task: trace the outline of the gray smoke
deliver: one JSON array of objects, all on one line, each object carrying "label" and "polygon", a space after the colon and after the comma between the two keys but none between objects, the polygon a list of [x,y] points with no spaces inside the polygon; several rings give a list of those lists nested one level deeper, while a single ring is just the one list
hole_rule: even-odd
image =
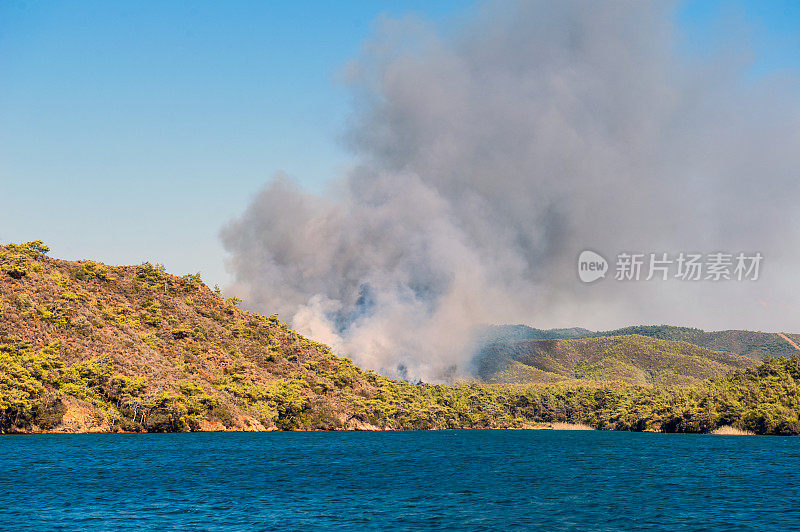
[{"label": "gray smoke", "polygon": [[[642,323],[666,323],[714,328],[755,328],[798,331],[797,171],[800,161],[797,79],[794,74],[753,81],[738,50],[723,50],[702,58],[682,56],[671,10],[659,2],[523,1],[486,4],[469,21],[443,35],[417,19],[382,20],[360,56],[346,71],[357,102],[347,138],[360,164],[322,196],[306,193],[284,177],[275,177],[221,233],[236,282],[232,289],[252,307],[268,313],[277,312],[301,332],[352,356],[358,364],[392,375],[441,381],[468,373],[476,325],[496,323],[527,323],[537,326],[580,326],[599,329]],[[603,281],[587,286],[577,281],[576,258],[584,248],[598,251],[612,262],[618,252],[761,252],[765,257],[759,282]]]}]

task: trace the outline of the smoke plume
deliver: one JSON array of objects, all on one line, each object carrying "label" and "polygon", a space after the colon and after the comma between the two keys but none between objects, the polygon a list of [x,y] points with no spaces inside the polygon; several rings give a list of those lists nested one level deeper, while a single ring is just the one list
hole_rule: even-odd
[{"label": "smoke plume", "polygon": [[[467,21],[442,33],[418,19],[381,20],[358,58],[345,71],[356,102],[347,139],[359,164],[322,195],[308,194],[283,176],[275,177],[221,233],[238,294],[253,308],[285,318],[299,331],[353,357],[358,364],[395,376],[441,381],[468,373],[476,326],[495,323],[527,323],[538,327],[579,326],[598,329],[644,323],[665,323],[713,328],[756,328],[798,331],[797,214],[800,131],[796,77],[791,73],[756,80],[748,74],[744,51],[721,48],[701,57],[684,54],[672,11],[661,2],[525,1],[485,4]],[[616,281],[610,277],[588,286],[577,279],[576,259],[583,249],[594,249],[612,262],[619,252],[761,252],[765,259],[757,282]]]}]

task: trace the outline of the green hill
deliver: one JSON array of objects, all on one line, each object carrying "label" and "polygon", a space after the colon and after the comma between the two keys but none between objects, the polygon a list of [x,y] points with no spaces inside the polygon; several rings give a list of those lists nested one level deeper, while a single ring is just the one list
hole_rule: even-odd
[{"label": "green hill", "polygon": [[[596,334],[600,336],[615,336],[637,334],[664,340],[685,341],[701,347],[718,351],[724,351],[746,356],[758,360],[768,357],[791,356],[796,354],[796,349],[776,333],[740,330],[728,330],[707,332],[699,329],[661,325],[659,326],[636,326]],[[792,337],[797,335],[788,335]]]},{"label": "green hill", "polygon": [[[362,370],[324,346],[304,338],[277,319],[238,309],[236,298],[226,299],[202,283],[199,274],[177,277],[152,264],[114,267],[91,261],[65,261],[46,257],[47,249],[40,241],[0,246],[0,433],[237,430],[356,430],[547,427],[556,422],[583,423],[599,429],[707,432],[725,424],[764,434],[800,434],[800,358],[765,359],[757,368],[738,369],[689,386],[664,386],[689,376],[693,381],[713,372],[754,362],[676,342],[655,341],[638,336],[598,339],[561,340],[536,346],[521,345],[519,352],[490,362],[527,378],[510,379],[538,384],[491,384],[468,382],[453,386],[405,383]],[[585,334],[575,329],[552,334]]]},{"label": "green hill", "polygon": [[710,350],[685,342],[662,340],[639,335],[626,335],[573,339],[531,340],[492,344],[483,349],[476,363],[477,375],[486,382],[501,383],[553,382],[563,380],[617,381],[634,385],[674,385],[693,384],[731,370],[755,366],[756,362],[744,356]]},{"label": "green hill", "polygon": [[333,355],[328,347],[306,339],[273,316],[267,317],[238,309],[236,298],[226,299],[202,283],[199,275],[174,276],[147,262],[138,266],[113,267],[90,261],[64,261],[46,257],[46,247],[38,243],[0,246],[0,431],[136,431],[447,428],[516,426],[524,421],[515,419],[503,404],[493,399],[499,391],[479,386],[457,389],[427,384],[416,386],[360,370],[347,359]]},{"label": "green hill", "polygon": [[[746,356],[758,360],[768,357],[791,356],[797,354],[797,350],[777,333],[741,330],[705,331],[694,328],[664,325],[644,326],[634,326],[608,331],[593,331],[579,328],[543,330],[521,325],[506,325],[488,328],[483,337],[486,343],[508,343],[527,340],[592,338],[602,337],[639,335],[661,340],[688,342],[697,346],[715,351],[722,351]],[[787,334],[795,343],[800,343],[800,334]]]}]

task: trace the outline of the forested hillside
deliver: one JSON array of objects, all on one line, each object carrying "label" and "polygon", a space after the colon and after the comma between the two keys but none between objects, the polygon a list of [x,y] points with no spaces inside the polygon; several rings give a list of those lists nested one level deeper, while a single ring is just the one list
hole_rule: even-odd
[{"label": "forested hillside", "polygon": [[706,349],[686,342],[661,340],[634,334],[630,335],[571,339],[532,340],[496,343],[484,347],[476,360],[477,376],[486,382],[509,383],[553,382],[568,379],[599,381],[617,381],[634,385],[668,385],[693,384],[734,369],[756,366],[757,362],[744,356]]},{"label": "forested hillside", "polygon": [[[362,370],[322,345],[300,336],[276,318],[240,310],[237,301],[205,286],[198,273],[177,277],[152,264],[114,267],[91,261],[65,261],[47,257],[48,247],[39,242],[0,246],[0,430],[4,432],[176,431],[217,430],[531,428],[561,421],[587,424],[600,429],[706,432],[724,424],[763,433],[797,434],[799,359],[767,359],[756,368],[739,369],[690,386],[671,386],[666,366],[638,385],[625,384],[625,374],[575,363],[569,378],[547,385],[488,384],[469,382],[453,386],[405,383]],[[697,357],[719,364],[720,371],[743,360],[680,346],[676,347],[674,363],[694,366]],[[628,347],[630,339],[620,338],[623,354],[614,354],[620,360],[639,361],[647,354]],[[583,357],[577,346],[566,352]]]},{"label": "forested hillside", "polygon": [[[523,325],[506,325],[487,328],[483,336],[484,343],[510,343],[531,340],[598,338],[602,337],[639,335],[661,340],[687,342],[700,347],[715,351],[722,351],[745,356],[758,360],[768,357],[791,356],[797,353],[797,349],[777,333],[741,330],[707,331],[694,328],[665,325],[641,326],[634,326],[608,331],[592,331],[580,328],[556,329],[543,330]],[[800,345],[800,335],[787,333],[787,337]]]}]

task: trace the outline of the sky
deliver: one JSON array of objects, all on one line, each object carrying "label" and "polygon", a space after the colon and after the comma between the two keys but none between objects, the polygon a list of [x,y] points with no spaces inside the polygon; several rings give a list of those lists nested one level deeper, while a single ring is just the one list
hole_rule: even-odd
[{"label": "sky", "polygon": [[[414,13],[442,28],[471,9],[465,1],[245,2],[189,2],[19,1],[0,1],[0,242],[42,239],[52,248],[51,255],[68,259],[94,258],[111,264],[164,263],[173,274],[201,271],[206,282],[223,286],[231,282],[219,236],[220,228],[243,211],[252,195],[280,171],[310,191],[322,191],[326,182],[344,175],[353,159],[342,139],[352,109],[350,92],[341,79],[343,70],[374,30],[376,18]],[[681,53],[701,56],[733,40],[748,49],[751,76],[758,77],[800,67],[800,4],[793,2],[738,2],[698,1],[677,5],[674,16],[681,34]]]}]

